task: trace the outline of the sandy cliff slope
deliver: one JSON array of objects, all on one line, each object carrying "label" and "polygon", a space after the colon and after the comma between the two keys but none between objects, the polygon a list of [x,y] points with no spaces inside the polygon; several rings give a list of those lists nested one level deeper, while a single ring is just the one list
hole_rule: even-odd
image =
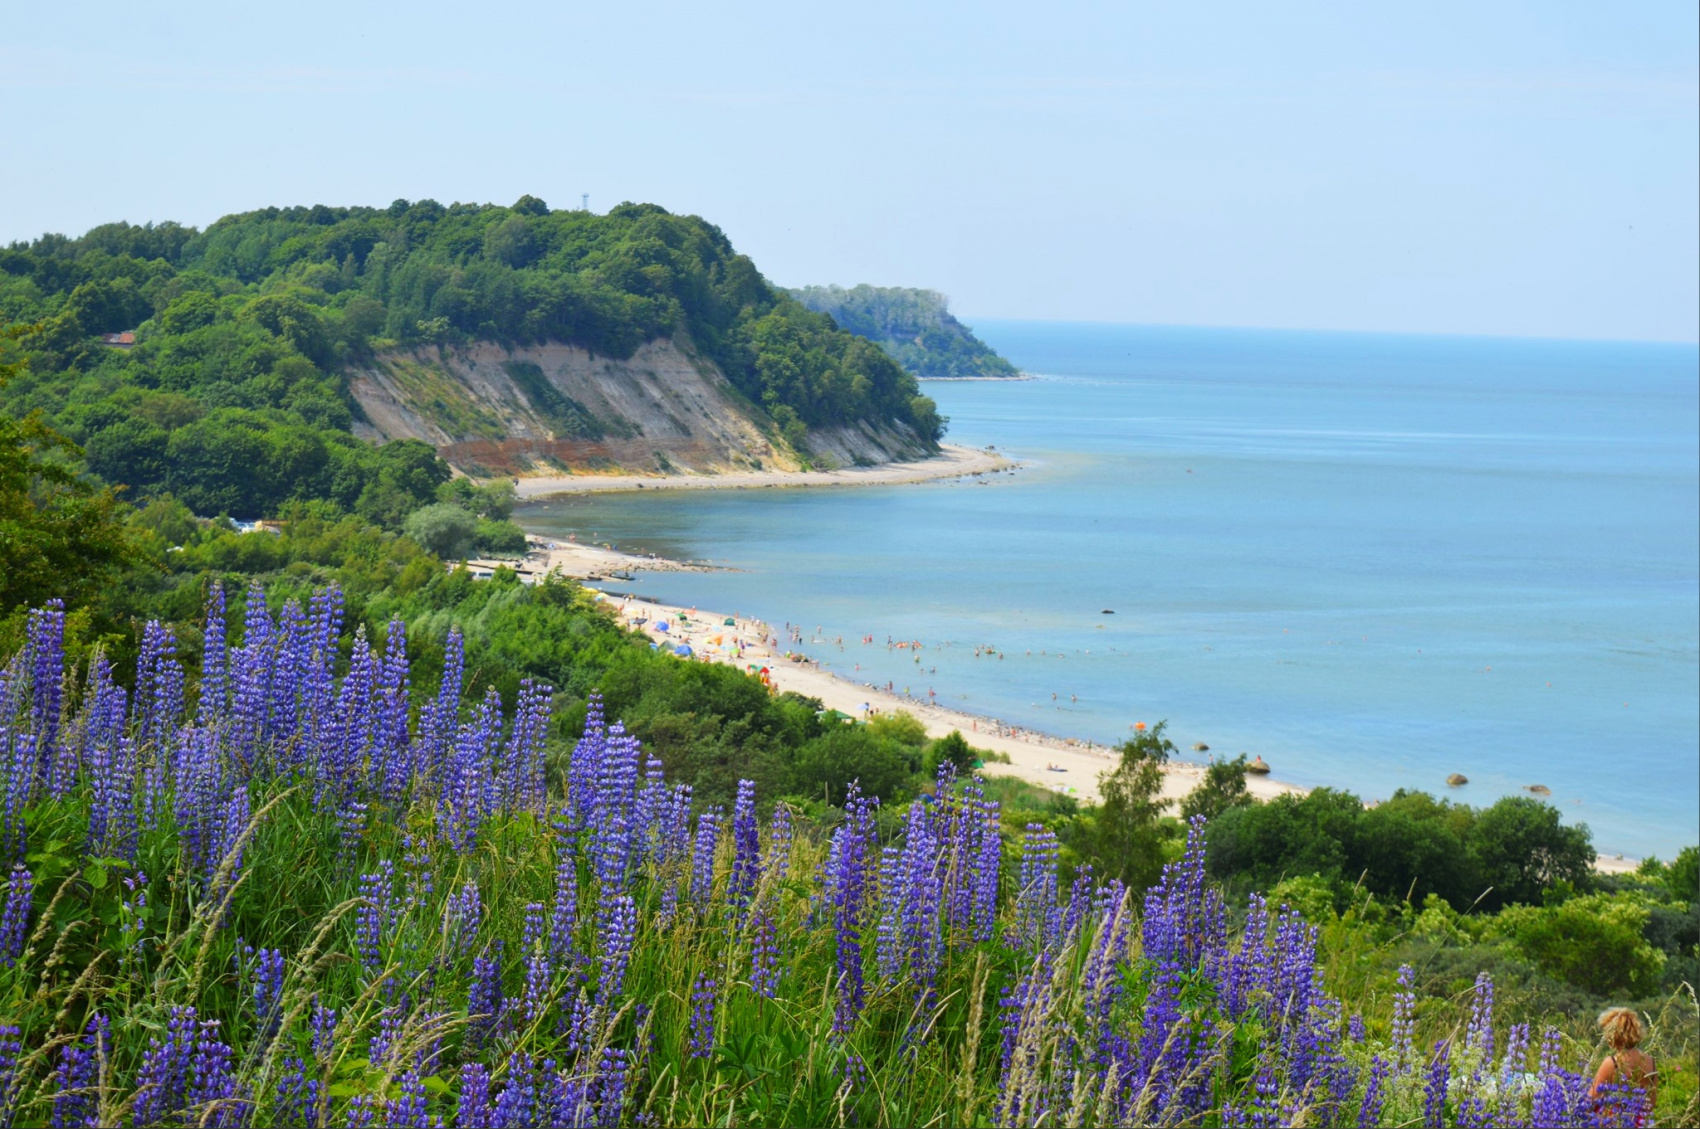
[{"label": "sandy cliff slope", "polygon": [[[693,357],[672,340],[644,344],[628,360],[597,356],[582,348],[558,343],[512,348],[486,342],[464,347],[426,347],[388,352],[351,374],[351,389],[366,417],[357,429],[371,439],[418,438],[434,445],[449,462],[471,474],[609,471],[708,473],[753,469],[798,470],[799,458],[774,432],[768,420],[739,394],[712,363]],[[926,446],[904,428],[860,426],[810,432],[810,453],[815,462],[831,466],[865,465],[927,455]]]}]

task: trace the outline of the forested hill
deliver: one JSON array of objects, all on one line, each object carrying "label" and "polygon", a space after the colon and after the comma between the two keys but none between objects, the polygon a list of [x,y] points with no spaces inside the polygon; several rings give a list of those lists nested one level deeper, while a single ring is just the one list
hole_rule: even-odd
[{"label": "forested hill", "polygon": [[876,342],[911,373],[922,378],[974,378],[1019,376],[1018,369],[979,339],[949,312],[946,298],[936,291],[891,287],[875,287],[863,284],[847,289],[837,286],[816,286],[790,290],[791,295],[812,310],[830,315],[840,327]]},{"label": "forested hill", "polygon": [[[898,435],[931,450],[944,424],[912,377],[877,348],[770,286],[714,225],[646,204],[623,204],[604,215],[551,209],[530,195],[509,206],[397,201],[386,208],[274,207],[222,218],[202,231],[172,223],[104,225],[77,239],[54,235],[0,249],[0,322],[39,325],[14,345],[30,366],[0,393],[7,408],[35,410],[88,449],[90,469],[136,496],[167,489],[200,512],[260,517],[291,498],[330,498],[348,505],[387,471],[373,449],[353,437],[366,412],[351,393],[351,376],[440,356],[446,360],[419,389],[453,440],[455,398],[436,394],[469,371],[446,364],[475,350],[547,348],[585,360],[628,360],[658,342],[679,372],[694,365],[777,451],[807,454],[812,436],[836,433]],[[596,436],[623,426],[550,389],[525,360],[484,393],[517,401],[526,420],[555,421],[566,436]],[[496,427],[486,415],[465,425],[476,439]]]}]

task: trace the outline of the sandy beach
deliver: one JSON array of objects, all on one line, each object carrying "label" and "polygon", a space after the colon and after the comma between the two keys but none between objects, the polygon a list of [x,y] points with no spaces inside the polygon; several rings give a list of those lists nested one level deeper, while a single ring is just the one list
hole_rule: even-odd
[{"label": "sandy beach", "polygon": [[531,500],[555,495],[645,489],[746,489],[827,486],[889,485],[998,472],[1015,466],[1014,461],[994,451],[944,443],[941,454],[928,459],[822,471],[793,472],[742,470],[711,474],[599,474],[593,473],[520,477],[515,491],[520,500]]},{"label": "sandy beach", "polygon": [[[868,717],[870,709],[887,715],[906,711],[918,719],[930,737],[941,737],[956,729],[976,748],[1007,755],[1010,763],[987,762],[986,774],[1015,776],[1039,786],[1090,802],[1099,801],[1098,776],[1116,763],[1115,753],[1101,746],[1014,727],[857,682],[852,676],[808,660],[787,659],[784,631],[755,619],[724,613],[657,603],[636,596],[604,594],[603,598],[623,622],[665,647],[690,646],[692,659],[767,670],[775,687],[818,699],[826,707],[857,718]],[[1203,774],[1203,766],[1176,762],[1166,767],[1164,797],[1177,800],[1191,791]],[[1247,784],[1260,800],[1303,789],[1266,777],[1251,776]]]}]

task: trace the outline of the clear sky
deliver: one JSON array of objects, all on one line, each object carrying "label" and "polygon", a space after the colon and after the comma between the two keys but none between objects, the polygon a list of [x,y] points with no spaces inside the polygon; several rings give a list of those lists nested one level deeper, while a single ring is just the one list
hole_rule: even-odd
[{"label": "clear sky", "polygon": [[529,191],[558,206],[642,200],[711,219],[778,284],[867,282],[940,288],[964,316],[1682,340],[1700,337],[1700,34],[1694,0],[1570,3],[1001,4],[482,3],[30,4],[7,0],[0,32],[0,98],[5,126],[0,241],[82,231],[99,222],[175,219],[200,226],[228,212],[275,204],[386,204],[396,198],[509,202]]}]

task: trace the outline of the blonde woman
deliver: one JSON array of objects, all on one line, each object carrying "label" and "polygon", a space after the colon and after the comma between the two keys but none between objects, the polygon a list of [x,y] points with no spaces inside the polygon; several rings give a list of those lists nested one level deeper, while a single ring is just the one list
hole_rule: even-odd
[{"label": "blonde woman", "polygon": [[1658,1076],[1653,1058],[1638,1047],[1644,1037],[1640,1020],[1633,1008],[1613,1007],[1599,1015],[1598,1023],[1610,1051],[1599,1068],[1590,1091],[1590,1097],[1598,1098],[1603,1087],[1615,1084],[1629,1084],[1645,1092],[1645,1099],[1636,1123],[1640,1125],[1648,1123],[1656,1099]]}]

